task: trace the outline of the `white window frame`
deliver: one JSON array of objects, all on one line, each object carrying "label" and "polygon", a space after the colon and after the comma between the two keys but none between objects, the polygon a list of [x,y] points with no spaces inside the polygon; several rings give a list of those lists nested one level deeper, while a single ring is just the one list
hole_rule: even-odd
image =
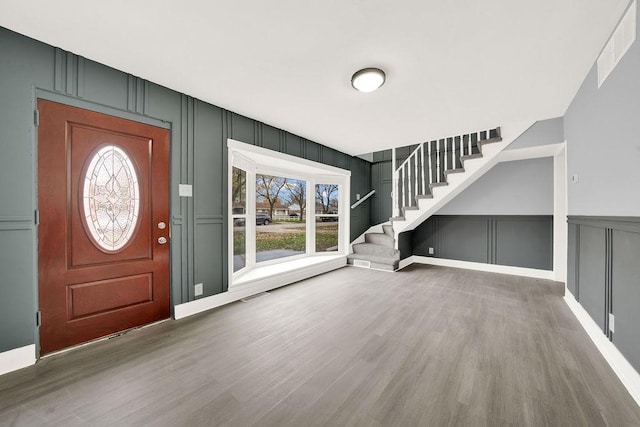
[{"label": "white window frame", "polygon": [[[255,264],[255,255],[252,260],[247,254],[252,252],[255,253],[255,239],[248,239],[249,235],[255,236],[255,220],[249,221],[248,218],[255,218],[256,214],[256,209],[255,202],[251,202],[250,195],[255,195],[255,182],[256,166],[254,162],[247,157],[238,152],[229,152],[228,184],[229,182],[228,196],[230,224],[228,238],[228,247],[230,263],[229,267],[232,274],[238,276],[251,269]],[[233,214],[233,204],[231,187],[232,183],[232,173],[233,167],[244,170],[246,174],[246,207],[244,215]],[[233,246],[234,238],[233,234],[234,230],[234,218],[245,218],[245,266],[236,272],[233,271],[233,261],[234,253]],[[249,178],[253,175],[253,179]],[[250,244],[253,248],[249,248]]]},{"label": "white window frame", "polygon": [[[287,271],[287,262],[304,258],[342,255],[346,257],[349,245],[350,217],[349,201],[350,197],[350,171],[255,146],[231,139],[227,140],[228,151],[228,230],[229,290],[235,290],[245,285],[234,285],[235,282],[248,272],[282,263],[283,271]],[[297,179],[305,181],[307,186],[307,206],[305,210],[306,226],[306,250],[304,254],[256,263],[256,230],[255,217],[256,213],[255,186],[257,174],[263,174]],[[315,252],[315,188],[315,184],[335,184],[339,185],[338,214],[338,252]],[[231,194],[232,166],[239,167],[247,172],[247,213],[245,219],[245,267],[233,273],[233,216]]]}]

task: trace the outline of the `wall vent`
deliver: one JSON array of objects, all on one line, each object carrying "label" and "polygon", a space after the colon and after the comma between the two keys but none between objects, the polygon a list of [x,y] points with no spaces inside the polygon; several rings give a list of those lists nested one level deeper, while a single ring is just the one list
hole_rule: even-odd
[{"label": "wall vent", "polygon": [[597,61],[598,87],[600,87],[636,39],[636,24],[637,10],[636,1],[634,0],[623,17],[604,48]]},{"label": "wall vent", "polygon": [[354,259],[353,261],[353,265],[355,266],[362,267],[370,268],[371,263],[369,261]]}]

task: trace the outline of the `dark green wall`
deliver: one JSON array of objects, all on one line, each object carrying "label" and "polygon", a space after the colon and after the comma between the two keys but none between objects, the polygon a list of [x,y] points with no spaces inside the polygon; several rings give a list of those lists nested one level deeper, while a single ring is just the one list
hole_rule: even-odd
[{"label": "dark green wall", "polygon": [[[296,156],[352,170],[351,202],[355,202],[355,193],[366,194],[371,188],[370,162],[345,154],[260,122],[239,115],[130,75],[0,28],[0,200],[0,300],[0,352],[38,342],[34,316],[37,309],[37,258],[36,228],[33,219],[36,207],[37,133],[33,118],[37,97],[98,111],[171,129],[171,271],[172,301],[173,305],[194,300],[194,283],[204,283],[204,296],[213,295],[227,290],[227,158],[226,139],[230,138]],[[351,211],[351,237],[357,236],[370,227],[369,202]],[[193,185],[194,198],[177,197],[179,183]]]},{"label": "dark green wall", "polygon": [[[549,215],[502,215],[498,216],[478,215],[438,215],[431,217],[411,232],[412,250],[413,255],[424,256],[483,263],[549,270],[553,270],[553,217]],[[429,254],[429,247],[434,248],[434,255]]]}]

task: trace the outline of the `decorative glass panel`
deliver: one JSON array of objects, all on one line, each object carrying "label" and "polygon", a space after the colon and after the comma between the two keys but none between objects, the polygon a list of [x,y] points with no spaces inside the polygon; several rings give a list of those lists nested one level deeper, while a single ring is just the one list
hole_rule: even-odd
[{"label": "decorative glass panel", "polygon": [[135,169],[129,156],[121,149],[115,146],[106,146],[99,150],[92,159],[86,173],[83,190],[83,201],[85,220],[92,237],[101,248],[108,251],[116,251],[125,246],[132,236],[138,221],[140,202],[139,185]]}]

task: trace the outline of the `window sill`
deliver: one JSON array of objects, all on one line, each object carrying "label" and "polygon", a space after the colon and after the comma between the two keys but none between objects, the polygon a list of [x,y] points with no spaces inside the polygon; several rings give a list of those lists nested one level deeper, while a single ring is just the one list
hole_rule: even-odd
[{"label": "window sill", "polygon": [[285,274],[309,269],[340,260],[346,260],[345,255],[339,254],[334,255],[319,255],[311,256],[264,266],[257,266],[233,279],[228,291],[232,292],[238,289],[247,287],[254,283],[266,279]]}]

